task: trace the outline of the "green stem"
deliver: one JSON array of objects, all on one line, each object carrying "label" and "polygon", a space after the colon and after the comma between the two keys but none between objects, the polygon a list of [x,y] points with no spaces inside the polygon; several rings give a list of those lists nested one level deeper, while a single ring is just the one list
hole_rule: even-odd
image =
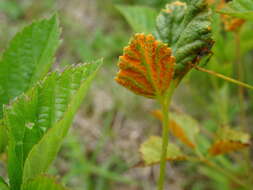
[{"label": "green stem", "polygon": [[238,85],[243,87],[248,88],[252,90],[253,90],[253,86],[237,80],[226,76],[216,72],[206,69],[203,68],[195,65],[193,67],[198,70],[204,72],[208,73],[209,74],[217,77],[222,78],[222,79],[227,81]]},{"label": "green stem", "polygon": [[[241,42],[240,41],[240,33],[238,30],[235,34],[235,42],[236,46],[235,51],[236,57],[236,61],[235,63],[237,67],[236,68],[239,82],[240,81],[244,81],[244,71],[243,66],[241,61],[240,46]],[[240,120],[242,129],[246,130],[246,117],[244,103],[244,89],[240,86],[238,86],[239,105],[240,111]]]},{"label": "green stem", "polygon": [[157,190],[162,190],[164,189],[164,185],[166,174],[166,162],[167,148],[169,141],[169,107],[171,100],[172,95],[174,90],[174,84],[171,84],[171,85],[166,95],[162,96],[160,100],[159,100],[162,107],[163,119],[162,123],[163,127],[162,136],[162,150],[160,166],[160,174],[159,176]]}]

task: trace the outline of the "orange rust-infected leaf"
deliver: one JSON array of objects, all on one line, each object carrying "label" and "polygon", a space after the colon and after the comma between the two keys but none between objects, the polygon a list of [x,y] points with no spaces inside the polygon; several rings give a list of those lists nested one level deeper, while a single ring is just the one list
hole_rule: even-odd
[{"label": "orange rust-infected leaf", "polygon": [[[183,128],[181,127],[180,126],[175,120],[171,119],[170,118],[170,122],[169,127],[173,135],[176,137],[185,144],[191,148],[195,148],[195,144],[188,138]],[[162,117],[162,112],[159,110],[154,110],[152,113],[155,117],[161,121],[162,121],[163,115]]]},{"label": "orange rust-infected leaf", "polygon": [[189,146],[191,148],[195,148],[195,143],[194,145],[187,136],[184,131],[178,124],[178,123],[173,120],[171,120],[170,123],[170,125],[169,125],[174,136],[175,136],[179,139],[185,144]]},{"label": "orange rust-infected leaf", "polygon": [[160,95],[164,94],[170,85],[174,72],[175,58],[171,54],[171,49],[165,44],[156,40],[152,35],[135,34],[128,46],[124,48],[123,56],[120,55],[118,65],[120,69],[115,79],[117,82],[135,93],[149,98],[155,98]]},{"label": "orange rust-infected leaf", "polygon": [[[231,16],[225,14],[221,14],[221,19],[224,24],[224,26],[225,30],[230,31],[236,31],[244,24],[245,20],[239,18],[235,18]],[[219,10],[223,9],[226,5],[227,4],[225,0],[220,0],[222,1],[218,4],[217,9]]]},{"label": "orange rust-infected leaf", "polygon": [[230,31],[235,31],[237,30],[244,24],[245,20],[237,18],[234,18],[228,15],[221,15],[222,21],[224,22],[225,30]]},{"label": "orange rust-infected leaf", "polygon": [[240,149],[248,147],[250,144],[250,135],[241,131],[239,131],[231,129],[227,126],[225,126],[218,131],[218,137],[213,144],[208,150],[210,154],[214,156],[230,152],[240,150]]},{"label": "orange rust-infected leaf", "polygon": [[214,156],[226,153],[233,151],[239,150],[241,149],[249,146],[249,144],[241,143],[242,142],[232,141],[220,140],[216,142],[215,142],[209,150],[209,153]]}]

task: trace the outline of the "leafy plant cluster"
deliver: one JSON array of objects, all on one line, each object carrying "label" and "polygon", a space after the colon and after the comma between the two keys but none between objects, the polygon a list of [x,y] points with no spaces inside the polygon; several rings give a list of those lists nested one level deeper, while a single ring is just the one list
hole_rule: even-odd
[{"label": "leafy plant cluster", "polygon": [[5,138],[1,138],[1,143],[2,151],[5,147],[5,143],[8,142],[8,173],[9,181],[8,185],[1,177],[1,189],[19,190],[40,189],[65,189],[52,177],[45,175],[48,168],[56,156],[62,142],[67,133],[76,112],[82,102],[90,83],[94,77],[101,61],[88,64],[81,64],[66,67],[62,72],[54,71],[48,73],[51,68],[54,61],[54,56],[60,41],[60,30],[56,14],[50,18],[35,22],[25,28],[13,38],[9,46],[4,52],[0,61],[1,91],[1,108],[0,112],[1,120],[1,137],[7,136],[7,142]]},{"label": "leafy plant cluster", "polygon": [[[118,65],[120,70],[115,79],[120,84],[137,94],[154,100],[160,105],[160,109],[153,111],[152,115],[162,122],[162,136],[152,136],[140,145],[141,160],[135,167],[146,167],[160,163],[160,175],[157,181],[157,190],[166,189],[166,161],[188,161],[194,164],[201,164],[201,172],[207,175],[215,181],[223,180],[216,189],[241,189],[250,190],[253,184],[253,179],[250,174],[252,170],[249,151],[251,135],[247,131],[244,117],[245,111],[244,103],[245,95],[244,87],[253,89],[251,85],[244,83],[243,72],[241,66],[241,55],[251,49],[250,41],[246,46],[240,47],[240,38],[249,35],[241,28],[252,20],[253,2],[249,0],[234,0],[227,4],[224,0],[219,1],[195,0],[175,1],[171,0],[159,11],[148,7],[118,5],[117,9],[121,12],[136,33],[131,39],[128,46],[124,48],[123,54],[119,59]],[[7,190],[38,190],[42,189],[55,190],[62,190],[67,188],[57,182],[56,177],[47,175],[47,170],[55,158],[66,135],[78,108],[81,104],[89,86],[101,64],[101,60],[93,63],[68,66],[62,71],[51,71],[55,54],[60,42],[60,31],[57,15],[50,18],[35,22],[25,28],[14,37],[0,59],[0,146],[1,152],[7,151],[8,179],[0,178],[0,189]],[[235,128],[228,120],[227,116],[222,111],[218,113],[222,121],[220,126],[211,131],[205,131],[198,121],[187,114],[178,111],[170,113],[170,105],[179,85],[189,72],[195,69],[213,75],[238,85],[238,92],[240,115],[239,123],[242,127]],[[238,81],[225,75],[203,68],[209,61],[217,66],[217,62],[236,59]],[[230,49],[230,44],[222,43],[221,26],[213,20],[218,20],[224,23],[226,36],[229,32],[233,33],[239,53],[233,59],[230,51],[227,57],[220,52]],[[223,101],[216,99],[221,109],[226,110],[227,88],[223,87],[219,89],[219,83],[215,79],[210,82],[215,88],[216,92],[215,96],[220,96]],[[191,72],[189,81],[196,80],[198,73]],[[242,154],[234,156],[235,152],[242,149]],[[164,2],[152,2],[152,5],[165,4]],[[104,172],[103,168],[97,168],[93,170]],[[240,164],[233,168],[235,161]],[[112,178],[116,178],[113,174],[109,173]],[[214,67],[211,63],[207,67]],[[222,14],[217,16],[216,11]],[[195,81],[198,85],[201,81]]]},{"label": "leafy plant cluster", "polygon": [[[160,175],[157,188],[160,190],[164,188],[165,169],[165,160],[187,160],[193,162],[199,162],[221,173],[242,188],[249,189],[252,185],[252,179],[239,180],[236,175],[229,173],[232,172],[219,166],[219,162],[216,156],[242,149],[250,146],[250,135],[244,130],[233,129],[228,123],[223,123],[215,133],[211,143],[201,134],[199,125],[190,117],[181,113],[173,113],[168,116],[168,108],[175,89],[188,72],[193,68],[221,78],[239,85],[238,97],[243,96],[242,87],[253,88],[249,85],[215,72],[199,67],[201,64],[205,65],[210,59],[212,55],[211,48],[215,42],[212,38],[212,22],[211,18],[213,15],[209,6],[214,6],[213,11],[217,11],[221,13],[221,19],[224,23],[226,29],[233,32],[238,39],[240,29],[246,20],[251,20],[252,2],[243,0],[233,1],[227,4],[223,1],[218,2],[210,1],[210,2],[198,0],[184,2],[176,1],[167,4],[165,8],[158,13],[153,9],[149,8],[122,6],[118,6],[119,9],[136,32],[152,33],[156,39],[166,44],[170,49],[168,52],[157,46],[158,42],[153,42],[148,34],[144,41],[138,40],[136,45],[136,36],[130,41],[130,45],[124,49],[124,54],[119,60],[119,65],[120,71],[116,79],[117,82],[137,94],[155,99],[161,105],[161,111],[157,111],[153,114],[162,121],[163,127],[162,137],[153,136],[141,145],[140,150],[143,160],[137,166],[147,166],[160,163]],[[166,89],[162,93],[158,91],[154,96],[147,96],[148,92],[143,90],[152,89],[146,85],[148,80],[155,90],[163,88],[154,86],[160,79],[158,78],[165,75],[158,69],[167,63],[169,66],[164,66],[164,72],[172,66],[172,77],[167,79],[163,77],[169,84]],[[169,143],[169,132],[180,141],[191,149],[186,151],[174,143]],[[246,161],[250,159],[249,149],[245,149],[243,154],[246,164],[246,167],[250,168],[250,163]],[[175,62],[174,66],[168,61],[163,60],[167,56],[171,56],[175,58]],[[242,71],[239,65],[238,72],[239,80],[243,80],[240,76]],[[142,16],[135,16],[141,12]],[[238,59],[236,64],[241,64]],[[246,124],[241,121],[241,126]],[[242,106],[240,112],[244,112]],[[246,12],[250,15],[246,17]],[[132,52],[128,51],[132,47]],[[202,144],[206,144],[204,148]]]}]

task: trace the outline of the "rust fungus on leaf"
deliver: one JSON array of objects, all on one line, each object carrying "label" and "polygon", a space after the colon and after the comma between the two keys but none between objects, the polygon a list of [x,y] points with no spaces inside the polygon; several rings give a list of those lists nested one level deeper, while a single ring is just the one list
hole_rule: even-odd
[{"label": "rust fungus on leaf", "polygon": [[209,150],[208,150],[210,154],[214,156],[230,152],[242,149],[243,148],[245,148],[249,146],[249,144],[244,143],[236,141],[228,141],[224,140],[220,140],[216,142],[215,142]]},{"label": "rust fungus on leaf", "polygon": [[118,65],[120,69],[115,79],[117,82],[135,93],[149,98],[155,98],[164,94],[169,87],[174,74],[174,70],[175,58],[171,54],[171,49],[165,44],[161,42],[156,40],[153,35],[135,34],[131,40],[128,46],[124,48],[123,55],[119,57]]},{"label": "rust fungus on leaf", "polygon": [[[194,143],[189,137],[191,135],[187,134],[187,133],[173,117],[170,120],[169,127],[173,135],[178,138],[178,139],[189,147],[191,148],[195,148],[196,145]],[[162,112],[159,110],[155,110],[152,112],[153,116],[154,116],[161,121],[163,120]],[[193,132],[196,130],[192,129],[191,132]]]},{"label": "rust fungus on leaf", "polygon": [[216,139],[212,146],[208,150],[210,154],[214,156],[239,150],[243,148],[249,147],[250,143],[250,135],[241,131],[233,130],[226,126],[226,127],[221,128],[219,132],[219,136],[218,139]]},{"label": "rust fungus on leaf", "polygon": [[[221,14],[221,19],[224,24],[224,26],[225,30],[230,31],[236,31],[244,24],[245,20],[238,18],[233,17],[229,15],[223,14]],[[221,0],[221,1],[217,7],[218,10],[220,10],[224,8],[225,6],[226,8],[227,2],[225,0]]]}]

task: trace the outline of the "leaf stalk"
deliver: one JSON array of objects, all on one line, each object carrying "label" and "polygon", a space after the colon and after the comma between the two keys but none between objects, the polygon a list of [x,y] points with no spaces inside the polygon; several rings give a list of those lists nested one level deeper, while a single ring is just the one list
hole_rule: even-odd
[{"label": "leaf stalk", "polygon": [[224,75],[216,72],[214,71],[209,70],[195,65],[192,66],[196,69],[196,70],[204,72],[217,77],[227,81],[243,87],[246,88],[253,90],[253,86],[243,82],[237,80]]}]

